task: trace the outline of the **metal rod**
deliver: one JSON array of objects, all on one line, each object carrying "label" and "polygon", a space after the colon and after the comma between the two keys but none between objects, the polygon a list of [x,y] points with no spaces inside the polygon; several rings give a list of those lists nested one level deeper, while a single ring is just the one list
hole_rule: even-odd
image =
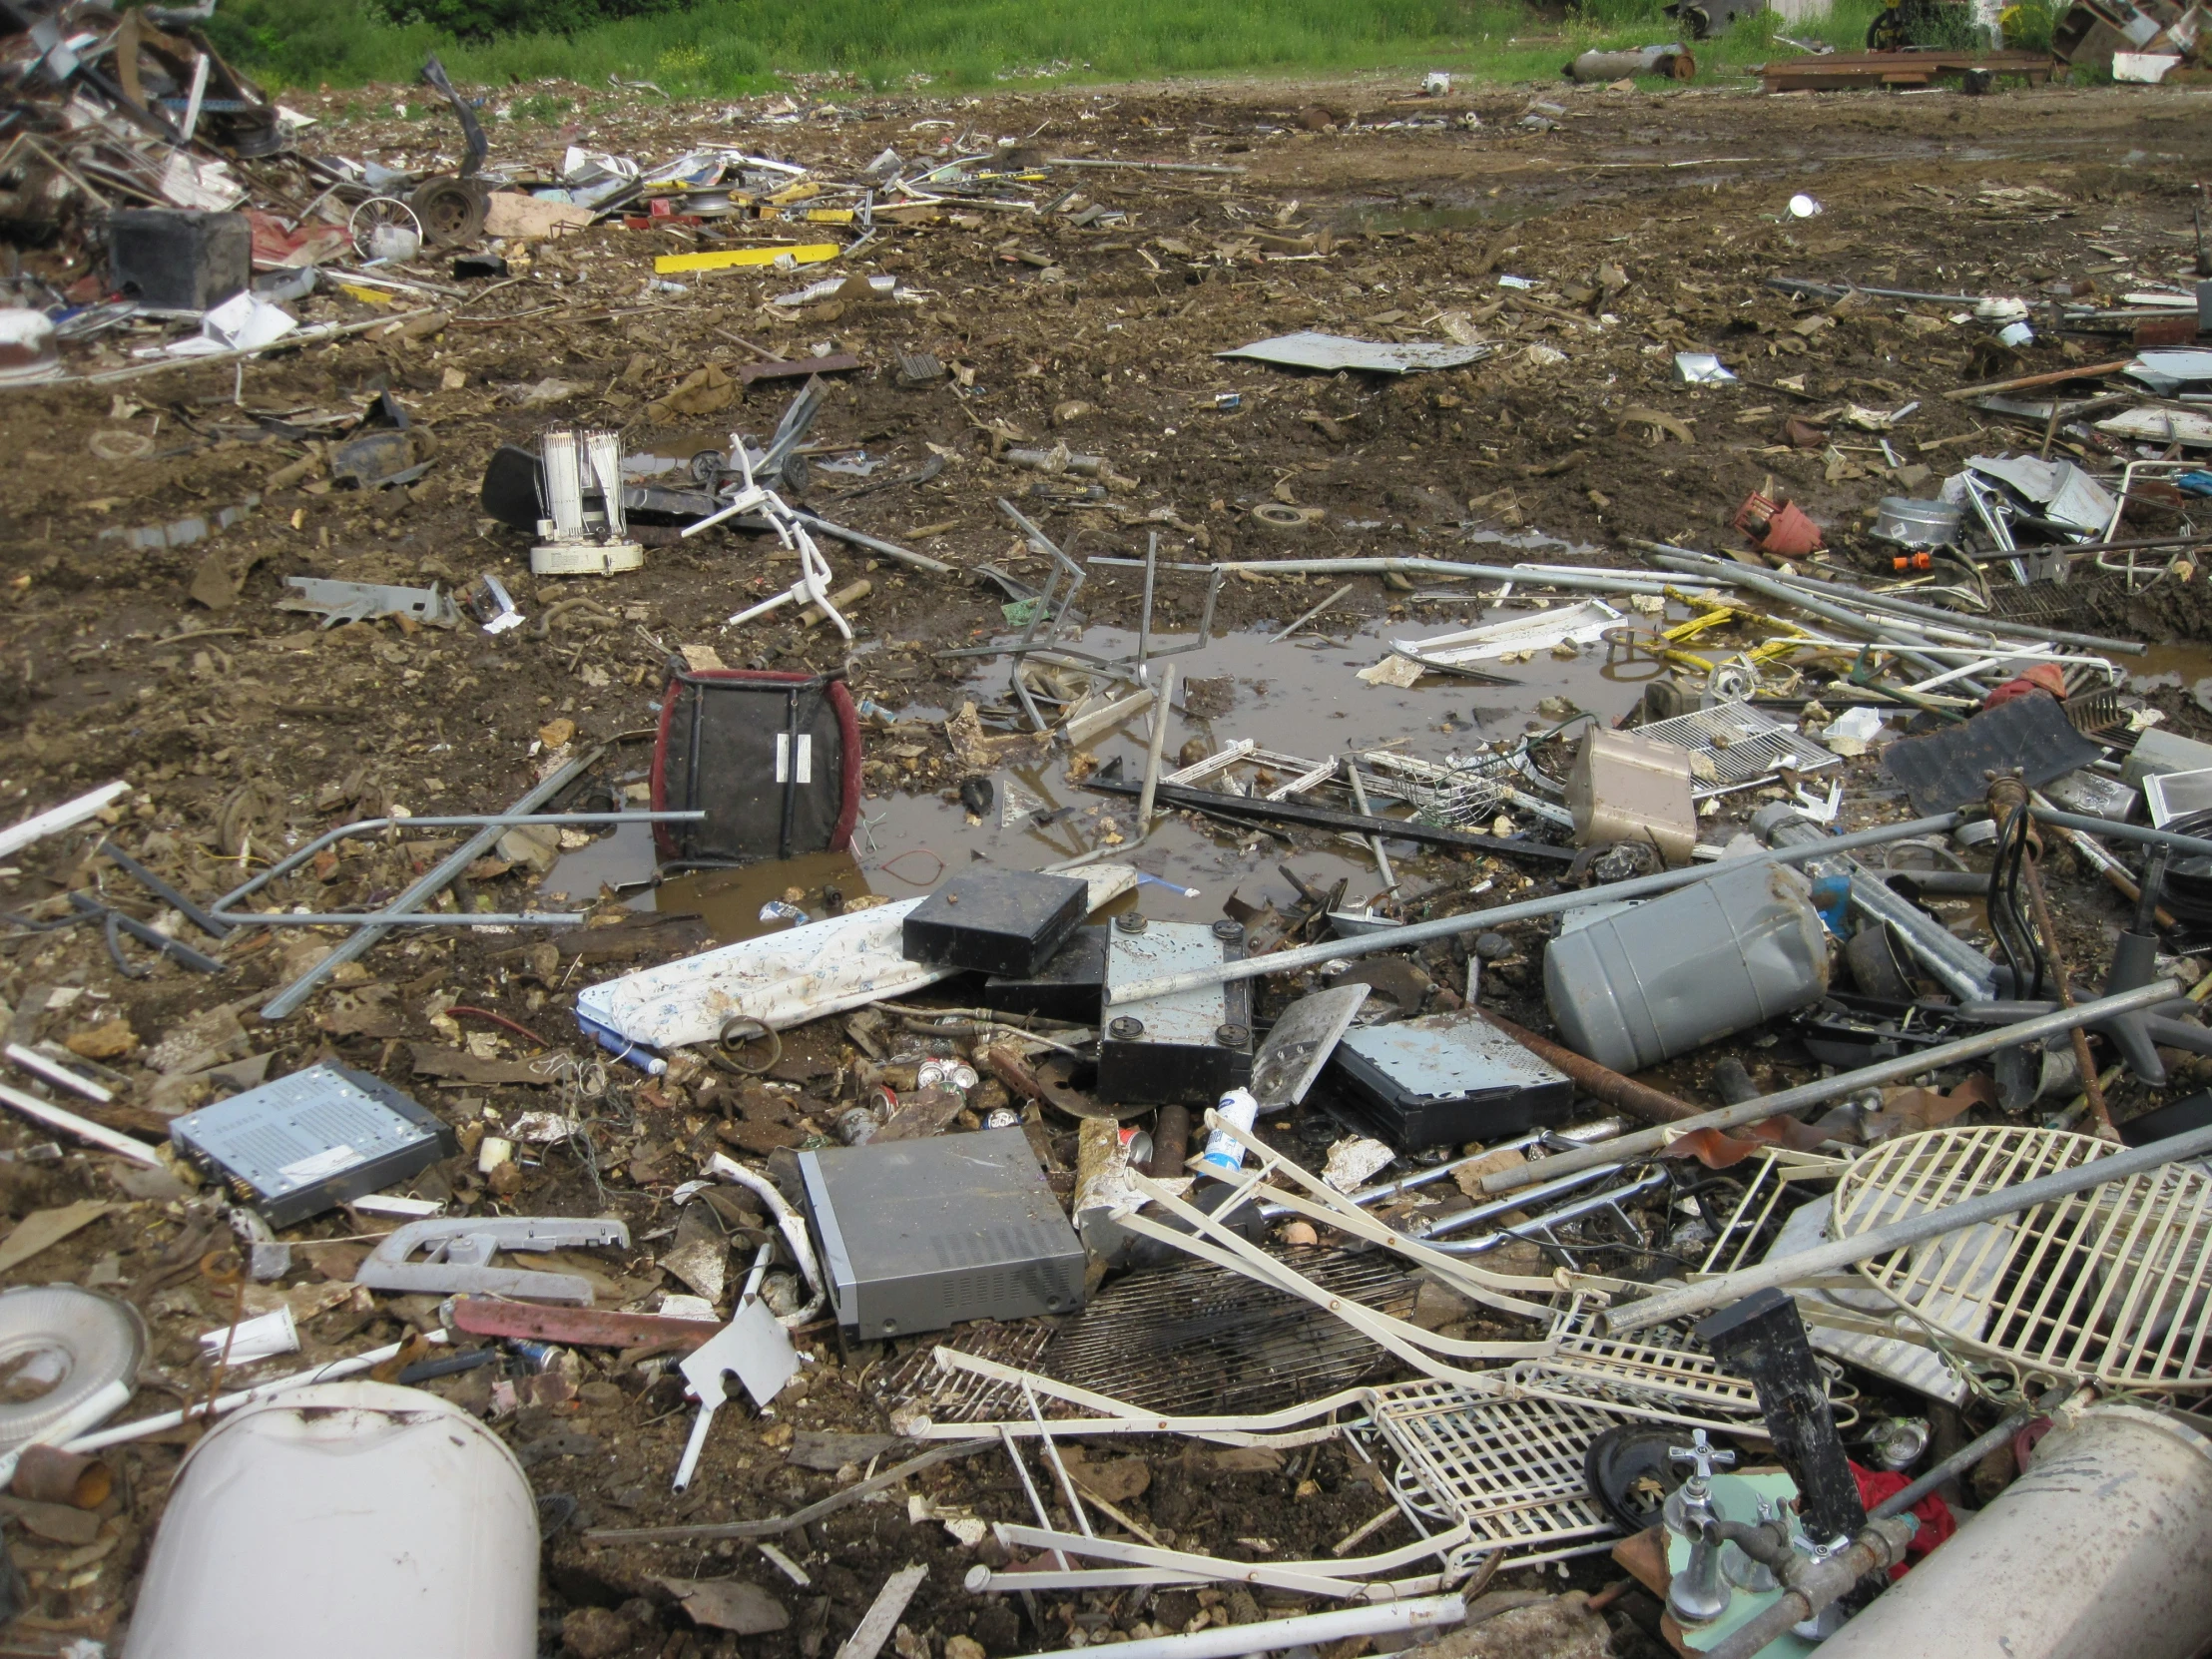
[{"label": "metal rod", "polygon": [[1967,1037],[1715,1110],[1661,1128],[1633,1133],[1601,1147],[1559,1154],[1536,1165],[1498,1171],[1482,1178],[1484,1193],[1502,1193],[1566,1170],[1662,1151],[1681,1135],[1705,1128],[1725,1130],[1822,1103],[1875,1086],[1911,1077],[2170,1000],[2181,992],[2177,981],[2162,978],[2152,984],[1983,1031]]},{"label": "metal rod", "polygon": [[1303,613],[1294,621],[1266,642],[1270,645],[1283,642],[1308,623],[1337,604],[1354,591],[1354,584],[1345,584],[1329,596]]},{"label": "metal rod", "polygon": [[[1209,571],[1290,574],[1394,574],[1481,579],[1492,578],[1528,586],[1661,595],[1671,584],[1667,578],[1633,570],[1576,572],[1553,567],[1518,566],[1510,567],[1422,558],[1350,557],[1247,561],[1226,561],[1211,565],[1173,564],[1163,568],[1195,572]],[[1100,555],[1087,559],[1091,564],[1137,568],[1141,560]],[[1730,575],[1715,575],[1703,585],[1728,587],[1734,581]]]},{"label": "metal rod", "polygon": [[[1936,622],[1957,629],[1975,623],[1997,643],[2006,635],[2039,642],[2043,641],[2101,651],[2135,655],[2145,654],[2150,647],[2138,641],[2127,641],[2099,635],[2030,626],[2005,619],[1979,617],[1969,613],[1959,613],[1899,598],[1895,594],[1862,592],[1842,584],[1801,575],[1785,576],[1777,573],[1773,580],[1877,609]],[[2054,547],[2049,551],[2091,551],[2088,547]],[[2113,544],[2119,547],[2142,544]]]},{"label": "metal rod", "polygon": [[[346,962],[357,959],[387,935],[389,923],[360,926],[327,955],[275,995],[261,1010],[262,1018],[273,1021],[284,1018],[300,1006],[322,980]],[[496,841],[504,826],[495,824],[481,829],[386,907],[386,916],[403,916],[427,903]],[[580,778],[605,752],[597,748],[567,764],[533,788],[507,811],[509,817],[531,814]]]},{"label": "metal rod", "polygon": [[[1382,836],[1371,832],[1366,837],[1376,861],[1383,892],[1387,893],[1397,885]],[[1375,817],[1356,761],[1348,757],[1345,763],[1348,780],[1357,810],[1362,816]]]},{"label": "metal rod", "polygon": [[1527,1050],[1567,1075],[1583,1093],[1650,1122],[1662,1124],[1695,1117],[1701,1108],[1621,1074],[1488,1010],[1476,1009],[1480,1017]]},{"label": "metal rod", "polygon": [[1163,749],[1170,716],[1176,669],[1171,665],[1163,670],[1163,678],[1151,711],[1152,729],[1148,746],[1146,772],[1139,803],[1137,830],[1141,837],[1150,828],[1158,788]]},{"label": "metal rod", "polygon": [[1149,533],[1144,569],[1144,578],[1137,658],[1140,665],[1149,655],[1150,629],[1157,571],[1159,538],[1156,530]]},{"label": "metal rod", "polygon": [[956,567],[881,539],[793,508],[790,516],[811,529],[855,546],[881,554],[897,562],[935,574],[946,575],[960,574]]},{"label": "metal rod", "polygon": [[[1416,1636],[1457,1624],[1465,1618],[1465,1605],[1457,1595],[1402,1600],[1244,1624],[1217,1625],[1207,1629],[1116,1644],[1131,1650],[1125,1659],[1235,1659],[1239,1656],[1398,1632]],[[1088,1649],[1064,1649],[1040,1655],[1038,1659],[1097,1659]]]},{"label": "metal rod", "polygon": [[2009,1442],[2018,1429],[2038,1415],[2054,1409],[2076,1390],[2072,1383],[2065,1383],[2048,1391],[2038,1400],[2020,1403],[2000,1418],[1994,1425],[1928,1470],[1905,1487],[1869,1507],[1869,1519],[1881,1519],[1910,1510],[1943,1482],[1970,1467],[1991,1451]]},{"label": "metal rod", "polygon": [[2030,805],[2030,815],[2036,822],[2083,833],[2106,834],[2199,855],[2212,855],[2212,839],[2182,834],[2171,830],[2067,813]]},{"label": "metal rod", "polygon": [[[1142,980],[1109,993],[1112,1004],[1141,1001],[1237,979],[1298,970],[1332,961],[1353,959],[1380,950],[1404,950],[1433,940],[1551,915],[1592,903],[1647,896],[1706,879],[1722,870],[1741,867],[1737,860],[1725,860],[1459,914],[1186,972]],[[1946,833],[1961,822],[1961,814],[1947,813],[1828,838],[1817,846],[1774,848],[1752,855],[1791,865],[1818,854],[1841,852],[1931,833]]]},{"label": "metal rod", "polygon": [[1762,1289],[1779,1287],[1828,1273],[1918,1243],[2212,1152],[2212,1125],[2184,1134],[2112,1154],[1781,1258],[1658,1295],[1599,1315],[1606,1334],[1619,1334],[1710,1311]]},{"label": "metal rod", "polygon": [[[1746,568],[1732,567],[1729,574],[1735,581],[1767,597],[1792,605],[1892,650],[1928,674],[1942,674],[1949,666],[1919,649],[1936,644],[1916,629],[1894,619],[1851,610]],[[1713,556],[1678,548],[1667,548],[1657,555],[1658,563],[1688,574],[1702,574]],[[1962,684],[1985,696],[1987,689],[1968,679]],[[1657,550],[1666,545],[1637,541],[1631,544]]]},{"label": "metal rod", "polygon": [[159,1168],[161,1162],[155,1148],[4,1083],[0,1083],[0,1102],[41,1124],[71,1135],[150,1168]]},{"label": "metal rod", "polygon": [[[1536,858],[1563,864],[1574,860],[1573,850],[1541,841],[1523,841],[1405,819],[1371,818],[1294,799],[1262,800],[1162,784],[1156,790],[1159,802],[1172,810],[1193,810],[1238,823],[1272,823],[1366,834],[1386,834],[1426,844],[1461,847],[1515,857]],[[1097,793],[1126,796],[1143,794],[1143,785],[1092,776],[1081,787]],[[1392,929],[1393,935],[1402,937],[1402,930]]]},{"label": "metal rod", "polygon": [[360,837],[386,829],[509,828],[522,826],[551,827],[697,821],[705,819],[704,810],[544,815],[515,812],[493,815],[423,818],[381,818],[354,822],[329,830],[217,900],[213,907],[214,916],[233,923],[255,920],[252,912],[243,917],[224,915],[230,906],[311,859],[317,851],[340,840]]}]

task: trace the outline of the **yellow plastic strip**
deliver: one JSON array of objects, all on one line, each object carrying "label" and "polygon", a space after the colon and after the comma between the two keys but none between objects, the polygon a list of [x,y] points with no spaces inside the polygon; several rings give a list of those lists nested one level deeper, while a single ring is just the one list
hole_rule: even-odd
[{"label": "yellow plastic strip", "polygon": [[824,262],[833,258],[842,251],[837,244],[749,248],[659,257],[655,261],[655,273],[661,275],[755,267],[770,267],[787,254],[797,264],[804,265]]}]

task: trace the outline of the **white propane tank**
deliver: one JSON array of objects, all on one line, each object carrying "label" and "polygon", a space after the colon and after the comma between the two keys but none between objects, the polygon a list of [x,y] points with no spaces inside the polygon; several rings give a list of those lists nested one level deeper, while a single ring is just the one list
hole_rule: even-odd
[{"label": "white propane tank", "polygon": [[239,1408],[190,1450],[181,1466],[156,1537],[124,1650],[124,1659],[532,1659],[537,1652],[538,1535],[535,1501],[524,1471],[502,1440],[462,1408],[421,1390],[368,1381],[305,1385]]}]

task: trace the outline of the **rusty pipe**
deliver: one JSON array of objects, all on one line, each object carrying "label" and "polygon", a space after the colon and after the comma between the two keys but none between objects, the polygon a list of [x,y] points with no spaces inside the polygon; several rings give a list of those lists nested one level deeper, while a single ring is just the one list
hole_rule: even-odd
[{"label": "rusty pipe", "polygon": [[1639,1082],[1488,1011],[1476,1009],[1481,1018],[1547,1063],[1566,1074],[1584,1093],[1653,1123],[1666,1124],[1699,1115],[1704,1109]]}]

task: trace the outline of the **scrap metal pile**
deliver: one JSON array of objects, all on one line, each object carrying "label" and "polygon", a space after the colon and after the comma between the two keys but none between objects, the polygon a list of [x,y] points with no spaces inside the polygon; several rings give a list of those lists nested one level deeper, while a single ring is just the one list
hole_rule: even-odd
[{"label": "scrap metal pile", "polygon": [[[329,154],[176,19],[71,6],[14,19],[2,221],[18,250],[12,397],[93,400],[102,462],[282,450],[247,503],[86,539],[12,586],[22,640],[100,672],[144,649],[201,702],[173,729],[151,688],[9,737],[0,1259],[0,1538],[9,1652],[269,1653],[962,1659],[1118,1645],[1134,1659],[1419,1647],[1436,1658],[1945,1653],[2186,1659],[2212,1640],[2212,746],[2172,731],[2212,710],[2205,572],[2212,279],[1948,292],[1775,274],[1818,201],[1776,202],[1756,278],[1687,277],[1664,308],[1610,252],[1543,279],[1488,241],[1434,313],[1294,311],[1292,280],[1342,255],[1334,221],[1227,197],[1246,163],[1077,155],[908,120],[923,154],[781,160],[774,115],[749,140],[509,160],[433,61],[467,156],[395,169]],[[1110,442],[1044,342],[999,359],[949,343],[981,298],[943,245],[990,227],[971,258],[1106,341],[1079,368],[1099,401],[1167,378],[1109,353],[1141,324],[1206,332],[1197,370]],[[568,364],[547,342],[465,422],[471,323],[619,324],[681,317],[747,354]],[[1194,456],[1225,448],[1449,459],[1457,493],[1372,518],[1312,459],[1217,487]],[[1513,397],[1567,405],[1565,349],[1613,350],[1571,448],[1508,461]],[[1683,530],[1619,518],[1612,495],[1682,493],[1697,423],[1749,438]],[[1375,130],[1457,143],[1484,131],[1443,85],[1397,101]],[[1178,228],[1104,174],[1223,187]],[[134,629],[167,583],[177,615],[115,637],[63,624],[65,580]],[[1861,329],[1890,355],[1808,389],[1825,342]],[[1530,536],[1566,476],[1590,542]],[[1268,283],[1240,315],[1184,297]],[[1122,255],[1143,291],[1084,292]],[[525,308],[469,311],[507,280]]]}]

